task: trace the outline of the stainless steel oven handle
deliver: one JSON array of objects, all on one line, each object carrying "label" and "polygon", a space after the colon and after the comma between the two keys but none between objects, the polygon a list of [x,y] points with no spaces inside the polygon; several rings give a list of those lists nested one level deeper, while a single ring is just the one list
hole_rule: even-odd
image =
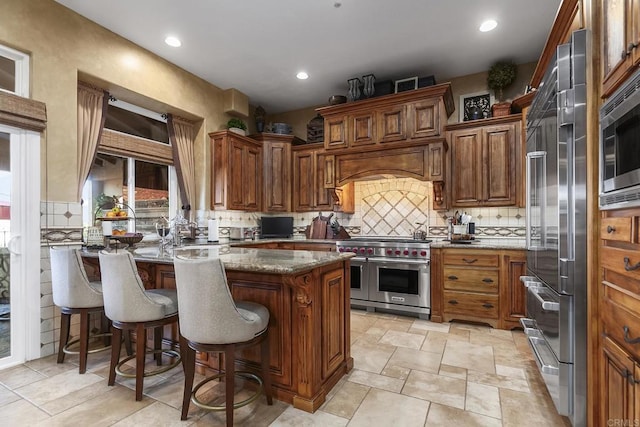
[{"label": "stainless steel oven handle", "polygon": [[538,291],[542,289],[541,287],[537,286],[528,286],[528,290],[541,304],[543,310],[550,311],[558,311],[559,313],[560,307],[559,302],[544,300]]},{"label": "stainless steel oven handle", "polygon": [[406,264],[424,266],[430,266],[430,260],[421,260],[405,259],[399,258],[397,259],[393,258],[375,259],[369,258],[369,262],[376,264],[389,265]]}]

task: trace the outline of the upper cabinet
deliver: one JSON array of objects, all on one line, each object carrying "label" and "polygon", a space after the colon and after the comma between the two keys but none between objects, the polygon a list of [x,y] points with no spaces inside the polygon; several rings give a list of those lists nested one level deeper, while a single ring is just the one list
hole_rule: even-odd
[{"label": "upper cabinet", "polygon": [[210,132],[212,164],[213,170],[211,176],[211,209],[219,209],[253,211],[259,211],[261,207],[262,181],[262,156],[261,143],[250,138],[239,135],[229,131]]},{"label": "upper cabinet", "polygon": [[296,142],[297,138],[293,136],[268,133],[259,133],[250,137],[261,142],[263,155],[262,208],[264,212],[290,212],[292,204],[292,143]]},{"label": "upper cabinet", "polygon": [[330,189],[325,188],[324,176],[325,172],[325,156],[323,148],[320,144],[311,144],[305,147],[295,147],[293,151],[293,207],[295,212],[308,211],[328,211],[333,209],[333,203]]},{"label": "upper cabinet", "polygon": [[521,115],[509,116],[468,122],[447,126],[447,136],[451,149],[451,206],[469,207],[490,206],[513,206],[523,199],[519,193],[521,174],[516,173],[522,168]]},{"label": "upper cabinet", "polygon": [[633,72],[640,61],[640,0],[602,0],[602,34],[604,42],[602,46],[602,58],[603,70],[602,93],[603,97],[607,97],[613,93]]},{"label": "upper cabinet", "polygon": [[376,150],[419,143],[437,142],[443,138],[443,127],[454,108],[450,84],[446,83],[416,90],[359,101],[316,109],[325,119],[325,134],[324,149],[329,150],[343,150],[355,152],[362,150]]}]

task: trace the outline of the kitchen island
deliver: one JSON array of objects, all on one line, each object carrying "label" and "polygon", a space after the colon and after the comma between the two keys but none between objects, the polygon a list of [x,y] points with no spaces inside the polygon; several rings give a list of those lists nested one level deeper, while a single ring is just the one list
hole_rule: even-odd
[{"label": "kitchen island", "polygon": [[[256,302],[268,308],[270,313],[269,334],[271,348],[270,365],[274,396],[302,410],[313,412],[321,406],[327,394],[340,378],[353,368],[353,360],[350,354],[350,258],[354,254],[341,254],[333,252],[243,248],[224,246],[200,246],[180,248],[166,252],[153,247],[144,247],[133,250],[140,275],[146,288],[169,289],[175,288],[175,277],[173,269],[173,256],[192,258],[220,257],[225,266],[229,286],[235,299]],[[198,371],[206,374],[218,369],[218,355],[198,353],[196,360]],[[239,365],[259,366],[259,355],[258,349],[248,349],[237,355]],[[89,275],[99,276],[98,251],[84,251],[83,255]],[[176,348],[179,340],[177,326],[165,326],[163,338],[164,345]],[[217,327],[203,318],[201,327]]]}]

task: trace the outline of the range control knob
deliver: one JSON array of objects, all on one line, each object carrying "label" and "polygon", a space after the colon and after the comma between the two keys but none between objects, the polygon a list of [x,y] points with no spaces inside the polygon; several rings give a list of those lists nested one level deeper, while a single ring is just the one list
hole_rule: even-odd
[{"label": "range control knob", "polygon": [[344,252],[344,248],[342,247],[341,246],[338,250],[340,251],[338,252]]},{"label": "range control knob", "polygon": [[415,250],[413,250],[411,254],[413,255],[411,256],[417,256],[418,252]]},{"label": "range control knob", "polygon": [[427,252],[425,251],[421,251],[420,254],[422,256],[426,256],[427,254]]},{"label": "range control knob", "polygon": [[389,256],[390,255],[394,252],[390,249],[387,249],[386,252]]},{"label": "range control knob", "polygon": [[408,250],[404,250],[403,253],[406,257],[409,253],[409,251]]},{"label": "range control knob", "polygon": [[396,255],[400,255],[401,253],[401,251],[400,250],[396,250],[395,253]]},{"label": "range control knob", "polygon": [[360,253],[364,254],[366,250],[365,248],[360,248]]},{"label": "range control knob", "polygon": [[368,248],[367,253],[369,254],[373,254],[373,252],[374,252],[372,248]]},{"label": "range control knob", "polygon": [[358,252],[358,248],[354,247],[352,250],[353,253],[357,253]]}]

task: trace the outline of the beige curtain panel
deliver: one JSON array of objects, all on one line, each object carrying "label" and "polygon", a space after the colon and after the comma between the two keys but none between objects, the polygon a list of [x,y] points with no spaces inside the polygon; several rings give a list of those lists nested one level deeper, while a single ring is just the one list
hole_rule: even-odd
[{"label": "beige curtain panel", "polygon": [[[195,210],[195,206],[191,205],[195,203],[195,170],[194,147],[194,134],[193,123],[170,114],[168,116],[168,123],[169,137],[173,152],[173,156],[183,209]],[[193,217],[193,212],[188,215]]]},{"label": "beige curtain panel", "polygon": [[77,129],[78,134],[77,149],[78,166],[77,185],[77,201],[81,200],[83,187],[89,175],[91,167],[96,155],[98,145],[104,126],[109,97],[107,92],[102,90],[97,89],[85,84],[79,83],[77,96],[78,100],[78,106]]}]

